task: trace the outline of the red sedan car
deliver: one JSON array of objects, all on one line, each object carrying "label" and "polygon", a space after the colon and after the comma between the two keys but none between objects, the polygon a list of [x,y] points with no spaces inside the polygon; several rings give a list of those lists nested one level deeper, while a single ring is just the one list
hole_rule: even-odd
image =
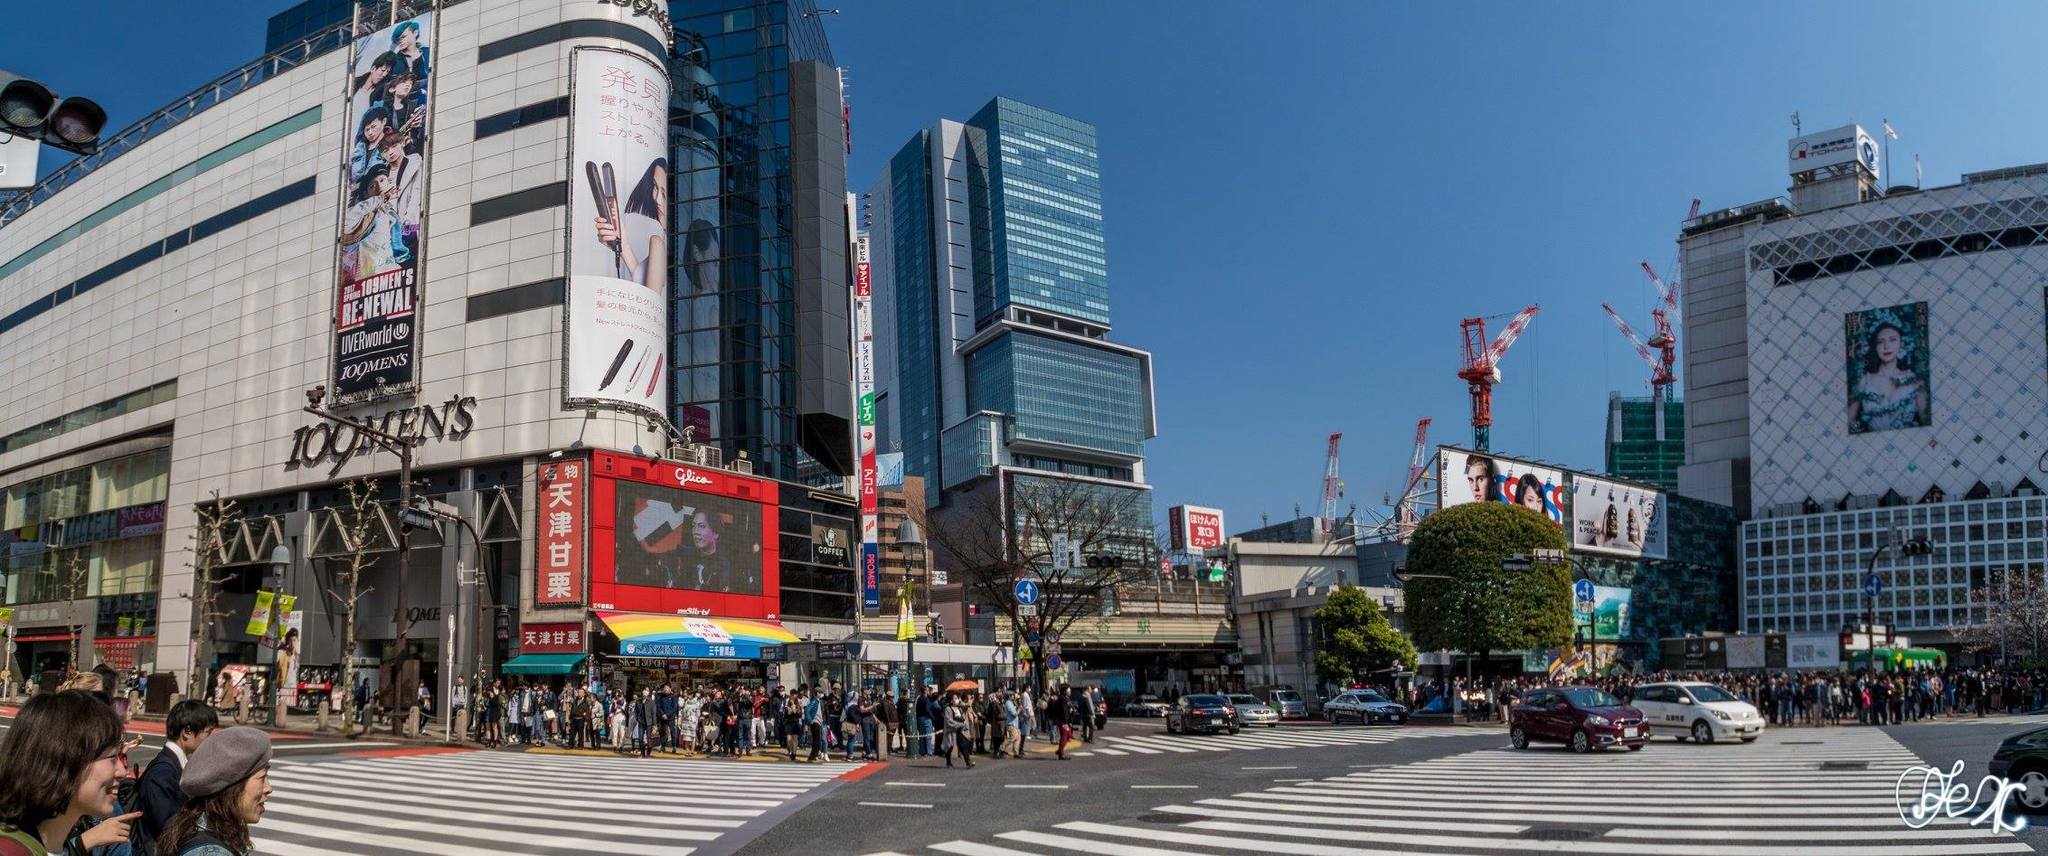
[{"label": "red sedan car", "polygon": [[1531,742],[1562,742],[1578,753],[1624,745],[1631,751],[1639,751],[1647,744],[1648,736],[1644,715],[1607,692],[1591,687],[1561,687],[1529,691],[1513,709],[1511,741],[1516,749],[1526,749]]}]

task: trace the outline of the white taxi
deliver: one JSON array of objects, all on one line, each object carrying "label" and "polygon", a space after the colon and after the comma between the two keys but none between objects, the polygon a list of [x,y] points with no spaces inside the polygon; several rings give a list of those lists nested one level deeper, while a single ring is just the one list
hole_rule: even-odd
[{"label": "white taxi", "polygon": [[1635,691],[1632,706],[1641,711],[1652,735],[1663,734],[1700,743],[1740,739],[1744,744],[1756,740],[1765,728],[1765,720],[1756,708],[1716,685],[1700,682],[1666,682],[1640,685]]}]

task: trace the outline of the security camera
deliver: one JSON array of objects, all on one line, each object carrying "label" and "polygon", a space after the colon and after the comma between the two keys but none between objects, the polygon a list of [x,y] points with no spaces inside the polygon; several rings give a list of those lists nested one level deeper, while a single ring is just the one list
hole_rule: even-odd
[{"label": "security camera", "polygon": [[323,383],[307,390],[305,392],[308,402],[308,406],[314,408],[319,408],[326,394],[327,388]]}]

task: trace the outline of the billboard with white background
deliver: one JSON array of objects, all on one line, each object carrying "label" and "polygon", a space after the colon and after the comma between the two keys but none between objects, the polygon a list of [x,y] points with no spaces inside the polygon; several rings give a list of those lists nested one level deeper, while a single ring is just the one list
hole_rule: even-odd
[{"label": "billboard with white background", "polygon": [[1570,499],[1564,471],[1511,458],[1442,446],[1439,450],[1439,509],[1476,501],[1493,501],[1521,505],[1539,513],[1563,528],[1568,515]]},{"label": "billboard with white background", "polygon": [[1583,475],[1573,474],[1571,507],[1573,516],[1571,547],[1573,551],[1628,557],[1665,558],[1665,504],[1663,495],[1654,489]]}]

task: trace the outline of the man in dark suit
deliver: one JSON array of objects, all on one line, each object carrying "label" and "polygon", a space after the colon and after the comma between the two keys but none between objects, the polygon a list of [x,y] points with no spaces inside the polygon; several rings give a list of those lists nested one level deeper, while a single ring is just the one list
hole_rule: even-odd
[{"label": "man in dark suit", "polygon": [[136,808],[143,812],[130,833],[134,851],[139,856],[154,853],[153,845],[173,816],[186,805],[187,800],[180,786],[183,770],[192,753],[219,727],[218,715],[211,705],[199,700],[185,700],[174,706],[167,715],[165,726],[166,744],[150,763],[137,784]]}]

